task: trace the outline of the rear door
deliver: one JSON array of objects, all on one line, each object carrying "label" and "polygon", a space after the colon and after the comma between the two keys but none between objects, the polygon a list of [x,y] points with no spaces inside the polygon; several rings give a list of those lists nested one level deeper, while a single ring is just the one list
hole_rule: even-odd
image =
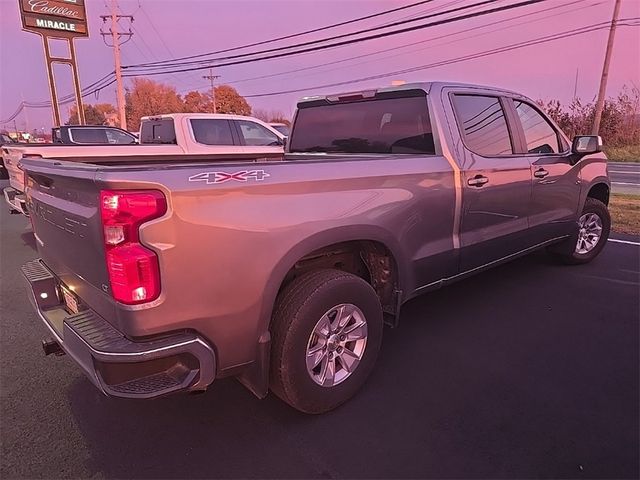
[{"label": "rear door", "polygon": [[508,120],[509,112],[504,98],[493,92],[482,93],[468,92],[453,92],[449,94],[455,112],[456,122],[465,148],[458,148],[459,155],[463,155],[462,170],[462,190],[463,206],[460,225],[460,272],[468,271],[522,250],[528,246],[527,235],[531,193],[531,169],[528,159],[516,154],[518,139]]},{"label": "rear door", "polygon": [[198,152],[219,153],[244,153],[240,145],[240,141],[236,134],[231,120],[216,118],[193,118],[188,120],[189,124],[189,129],[198,147]]},{"label": "rear door", "polygon": [[569,162],[570,147],[568,142],[559,131],[533,103],[523,99],[515,98],[507,100],[514,112],[515,126],[522,140],[521,156],[529,161],[533,181],[531,207],[529,218],[532,242],[538,243],[571,233],[577,217],[580,191],[579,168]]}]

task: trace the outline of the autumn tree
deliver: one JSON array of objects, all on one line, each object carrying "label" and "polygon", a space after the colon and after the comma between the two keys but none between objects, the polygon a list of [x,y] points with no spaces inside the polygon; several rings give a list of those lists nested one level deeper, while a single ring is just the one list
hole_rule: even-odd
[{"label": "autumn tree", "polygon": [[[95,104],[97,105],[84,104],[83,107],[85,118],[85,123],[88,125],[104,125],[106,122],[107,116],[116,112],[115,107],[112,105],[107,103]],[[77,106],[71,108],[69,121],[67,121],[66,125],[79,125],[78,111]]]},{"label": "autumn tree", "polygon": [[139,130],[141,117],[146,116],[172,113],[176,113],[184,111],[184,102],[174,87],[147,79],[143,78],[134,78],[131,87],[127,89],[125,96],[126,104],[126,115],[128,129],[134,131]]},{"label": "autumn tree", "polygon": [[206,93],[202,93],[197,91],[191,91],[185,96],[184,101],[184,111],[192,113],[208,113],[213,112],[213,103],[211,99],[211,95]]},{"label": "autumn tree", "polygon": [[245,98],[238,94],[238,93],[233,87],[226,85],[221,85],[216,87],[215,88],[215,100],[217,113],[226,114],[247,115],[251,115],[252,110]]},{"label": "autumn tree", "polygon": [[214,112],[224,114],[251,115],[251,107],[247,102],[234,88],[227,85],[215,86],[215,110],[213,99],[210,92],[204,92],[192,91],[187,94],[184,99],[184,111],[196,113],[212,113]]}]

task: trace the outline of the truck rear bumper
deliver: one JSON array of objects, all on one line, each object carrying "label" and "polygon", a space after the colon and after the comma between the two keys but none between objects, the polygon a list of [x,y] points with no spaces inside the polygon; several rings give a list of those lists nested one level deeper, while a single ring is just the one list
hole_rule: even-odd
[{"label": "truck rear bumper", "polygon": [[11,211],[14,212],[14,211],[28,216],[26,205],[26,200],[24,194],[18,191],[12,187],[6,187],[3,191],[6,203],[9,205]]},{"label": "truck rear bumper", "polygon": [[131,341],[95,312],[89,309],[74,314],[68,313],[62,301],[59,281],[39,259],[23,265],[22,272],[29,286],[30,299],[40,318],[65,353],[71,356],[87,375],[94,385],[107,395],[130,398],[150,398],[180,391],[203,391],[214,380],[216,373],[216,361],[213,349],[198,335],[191,333],[181,333],[142,342]]}]

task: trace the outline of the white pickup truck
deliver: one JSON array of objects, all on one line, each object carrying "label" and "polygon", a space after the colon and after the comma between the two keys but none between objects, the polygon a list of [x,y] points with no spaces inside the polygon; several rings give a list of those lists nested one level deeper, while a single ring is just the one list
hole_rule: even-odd
[{"label": "white pickup truck", "polygon": [[23,172],[19,164],[22,159],[50,158],[83,163],[104,164],[116,164],[122,161],[145,163],[165,162],[174,159],[199,161],[232,160],[281,158],[284,153],[285,136],[269,125],[253,117],[216,114],[178,113],[141,118],[140,144],[103,144],[81,145],[35,144],[5,145],[2,149],[2,156],[9,176],[10,186],[4,189],[4,195],[12,213],[21,213],[26,215]]}]

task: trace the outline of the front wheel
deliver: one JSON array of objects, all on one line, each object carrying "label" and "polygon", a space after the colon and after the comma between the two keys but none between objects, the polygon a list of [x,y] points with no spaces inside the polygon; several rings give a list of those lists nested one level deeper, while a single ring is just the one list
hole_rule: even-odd
[{"label": "front wheel", "polygon": [[578,234],[576,243],[571,253],[557,254],[553,255],[563,262],[569,264],[582,264],[587,263],[597,257],[604,247],[609,236],[611,225],[611,218],[606,205],[597,199],[588,197],[582,212],[578,220]]},{"label": "front wheel", "polygon": [[364,383],[373,369],[381,345],[383,325],[382,309],[376,293],[369,284],[357,276],[339,270],[321,270],[308,273],[292,281],[279,296],[272,324],[271,390],[291,406],[303,412],[316,414],[332,410],[352,397]]}]

